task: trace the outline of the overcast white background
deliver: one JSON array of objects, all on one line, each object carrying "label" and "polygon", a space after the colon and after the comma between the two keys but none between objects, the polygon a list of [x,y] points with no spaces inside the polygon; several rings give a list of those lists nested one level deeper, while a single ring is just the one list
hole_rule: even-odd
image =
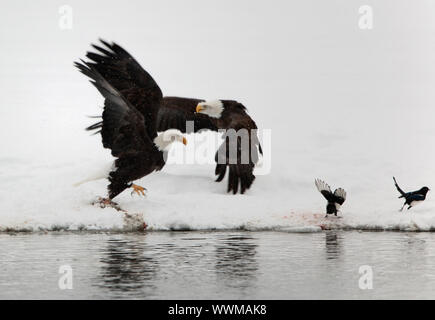
[{"label": "overcast white background", "polygon": [[[233,197],[225,194],[226,183],[216,186],[213,182],[213,168],[206,171],[207,179],[181,181],[173,185],[170,177],[159,180],[158,173],[142,184],[177,207],[176,190],[167,191],[170,184],[193,194],[200,188],[204,206],[197,211],[206,210],[208,201],[228,210],[223,203],[231,203],[235,213],[252,210],[248,203],[282,216],[293,210],[321,212],[325,204],[312,183],[316,177],[324,179],[334,187],[343,186],[348,192],[347,210],[355,217],[370,212],[390,214],[393,221],[401,205],[391,179],[394,174],[404,189],[417,189],[424,185],[435,188],[435,107],[435,1],[353,1],[105,1],[2,1],[0,13],[0,138],[0,178],[4,183],[0,200],[7,205],[0,222],[9,225],[20,210],[24,221],[30,216],[41,224],[45,220],[37,216],[43,208],[47,216],[53,203],[58,203],[52,212],[67,211],[57,222],[67,222],[69,209],[84,206],[95,194],[104,195],[105,181],[85,191],[65,187],[84,174],[85,163],[111,160],[108,152],[102,148],[99,137],[91,137],[82,129],[91,123],[85,116],[99,113],[102,100],[98,93],[73,66],[73,61],[83,57],[98,38],[115,41],[126,48],[156,80],[165,94],[210,99],[236,99],[243,103],[260,128],[272,130],[272,171],[270,175],[258,177],[248,195]],[[360,30],[358,8],[369,4],[373,9],[373,30]],[[72,30],[61,30],[59,8],[68,4],[73,10]],[[428,201],[414,211],[432,226],[431,212],[435,205],[430,192]],[[151,193],[149,200],[131,199],[129,195],[120,198],[128,205],[133,200],[138,206],[147,206],[154,201]],[[189,168],[194,176],[197,169]]]}]

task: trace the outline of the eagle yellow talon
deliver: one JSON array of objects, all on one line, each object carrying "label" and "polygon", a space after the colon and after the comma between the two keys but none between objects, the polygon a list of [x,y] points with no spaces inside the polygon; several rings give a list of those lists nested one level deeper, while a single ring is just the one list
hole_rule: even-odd
[{"label": "eagle yellow talon", "polygon": [[145,192],[144,192],[146,189],[138,185],[133,184],[132,183],[131,188],[135,189],[131,192],[131,194],[135,193],[139,195],[140,196],[145,196]]}]

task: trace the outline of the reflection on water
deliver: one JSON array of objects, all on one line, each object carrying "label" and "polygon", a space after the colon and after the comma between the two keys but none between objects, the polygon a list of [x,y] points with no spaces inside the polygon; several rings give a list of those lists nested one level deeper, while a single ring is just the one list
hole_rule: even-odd
[{"label": "reflection on water", "polygon": [[[295,234],[283,232],[258,232],[232,231],[228,232],[159,232],[120,234],[84,233],[20,234],[0,234],[0,298],[13,299],[17,298],[28,299],[108,299],[113,298],[166,299],[346,299],[435,298],[435,233],[366,232],[344,231],[331,231],[309,234]],[[74,275],[73,290],[60,290],[58,286],[59,276],[58,270],[61,265],[70,265]],[[364,264],[373,268],[373,290],[361,290],[358,285],[359,269]]]},{"label": "reflection on water", "polygon": [[325,247],[326,259],[330,260],[331,259],[337,259],[339,258],[341,253],[340,238],[340,232],[336,230],[329,230],[325,232]]},{"label": "reflection on water", "polygon": [[218,281],[223,281],[226,285],[244,287],[249,286],[255,279],[258,268],[258,263],[256,260],[256,250],[257,246],[254,242],[254,237],[249,237],[233,236],[224,238],[216,244],[216,263],[215,267]]},{"label": "reflection on water", "polygon": [[108,239],[106,250],[101,250],[101,268],[99,275],[98,284],[103,287],[107,288],[114,292],[124,293],[129,292],[133,294],[139,293],[143,287],[148,285],[153,287],[153,283],[149,281],[154,278],[158,270],[158,261],[146,255],[146,247],[141,238],[128,240],[118,239]]}]

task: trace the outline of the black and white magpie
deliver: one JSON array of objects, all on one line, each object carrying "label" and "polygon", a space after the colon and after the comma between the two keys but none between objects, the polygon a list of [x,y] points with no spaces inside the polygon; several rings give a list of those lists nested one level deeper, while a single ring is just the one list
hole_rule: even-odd
[{"label": "black and white magpie", "polygon": [[406,204],[407,206],[408,204],[408,210],[414,206],[422,202],[426,199],[426,195],[427,193],[430,189],[426,186],[416,191],[410,192],[405,192],[399,187],[395,178],[394,176],[393,179],[396,187],[400,194],[399,198],[404,198],[405,202],[400,210],[402,212]]},{"label": "black and white magpie", "polygon": [[329,214],[333,214],[336,216],[342,204],[345,202],[346,198],[346,192],[344,189],[340,188],[336,189],[333,194],[330,187],[330,186],[323,181],[319,179],[315,179],[315,184],[320,193],[325,197],[328,202],[327,205],[326,209],[326,213],[327,213],[325,217]]}]

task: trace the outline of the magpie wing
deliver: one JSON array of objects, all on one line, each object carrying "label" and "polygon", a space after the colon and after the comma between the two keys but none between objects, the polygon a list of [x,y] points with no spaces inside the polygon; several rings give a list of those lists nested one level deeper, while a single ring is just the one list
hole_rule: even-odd
[{"label": "magpie wing", "polygon": [[346,194],[347,195],[345,190],[341,188],[339,188],[334,191],[335,201],[337,203],[341,205],[345,202],[346,198]]},{"label": "magpie wing", "polygon": [[416,201],[421,201],[425,200],[425,196],[421,194],[417,193],[412,193],[411,195],[407,197],[407,199],[409,202]]},{"label": "magpie wing", "polygon": [[335,201],[335,197],[331,190],[330,186],[326,183],[323,181],[319,179],[315,179],[315,184],[318,190],[328,201],[329,202],[333,202]]}]

